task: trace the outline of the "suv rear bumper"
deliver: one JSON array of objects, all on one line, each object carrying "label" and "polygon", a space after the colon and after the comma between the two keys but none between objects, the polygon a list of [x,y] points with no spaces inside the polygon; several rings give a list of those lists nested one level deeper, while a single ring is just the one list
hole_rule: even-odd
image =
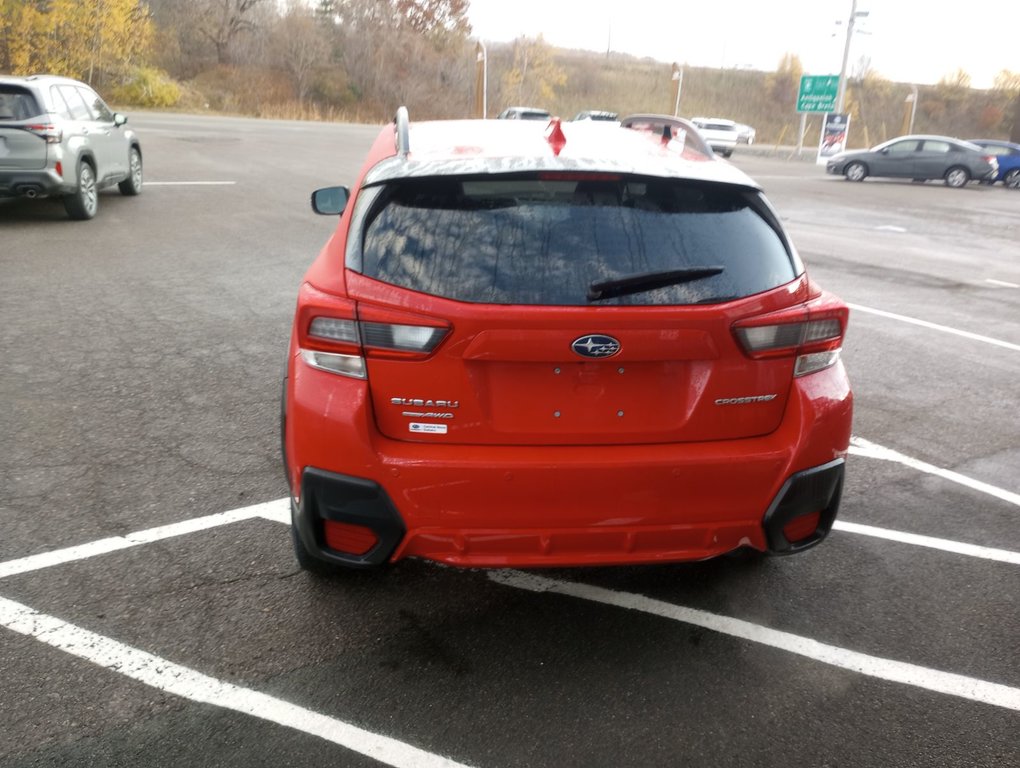
[{"label": "suv rear bumper", "polygon": [[[828,532],[838,511],[844,459],[849,443],[853,398],[842,365],[795,380],[782,424],[774,433],[756,438],[685,444],[658,445],[499,447],[426,444],[388,440],[377,433],[363,395],[346,402],[318,402],[323,387],[290,385],[287,419],[287,451],[290,467],[289,479],[297,502],[293,519],[310,554],[347,565],[369,565],[414,556],[459,566],[528,567],[648,563],[706,559],[743,547],[778,553],[798,552],[820,542]],[[322,526],[325,519],[365,526],[377,532],[379,545],[355,558],[325,548]],[[788,542],[782,530],[795,516],[818,511],[818,525],[797,541]],[[332,376],[318,371],[291,372],[301,375]],[[309,477],[314,478],[314,497],[309,494]]]},{"label": "suv rear bumper", "polygon": [[74,191],[74,184],[68,182],[58,174],[53,167],[41,169],[31,170],[0,170],[0,197],[43,197],[63,195]]}]

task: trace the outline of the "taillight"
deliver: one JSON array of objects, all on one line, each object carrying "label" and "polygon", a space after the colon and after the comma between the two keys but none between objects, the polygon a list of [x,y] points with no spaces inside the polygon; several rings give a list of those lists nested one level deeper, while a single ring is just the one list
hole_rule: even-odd
[{"label": "taillight", "polygon": [[794,376],[801,376],[828,368],[838,362],[848,317],[848,307],[829,293],[801,305],[780,311],[741,320],[734,324],[733,331],[747,354],[753,359],[766,359],[796,357]]},{"label": "taillight", "polygon": [[367,378],[365,358],[422,359],[430,355],[449,332],[449,326],[430,325],[437,321],[401,311],[363,305],[320,292],[305,284],[299,297],[298,336],[301,355],[305,362],[314,367],[354,378]]},{"label": "taillight", "polygon": [[32,124],[24,126],[24,129],[44,139],[47,144],[59,144],[62,140],[62,130],[55,125],[50,123],[41,123],[39,124]]}]

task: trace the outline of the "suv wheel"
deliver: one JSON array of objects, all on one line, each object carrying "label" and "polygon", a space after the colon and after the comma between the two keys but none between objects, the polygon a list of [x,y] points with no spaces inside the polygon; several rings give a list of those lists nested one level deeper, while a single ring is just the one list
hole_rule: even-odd
[{"label": "suv wheel", "polygon": [[78,220],[88,220],[95,216],[98,206],[98,190],[94,170],[88,161],[83,160],[79,162],[77,190],[63,198],[66,212],[71,219]]},{"label": "suv wheel", "polygon": [[118,188],[123,195],[130,196],[135,196],[141,193],[143,177],[142,159],[139,150],[135,147],[131,147],[129,155],[129,173],[128,177],[119,183]]}]

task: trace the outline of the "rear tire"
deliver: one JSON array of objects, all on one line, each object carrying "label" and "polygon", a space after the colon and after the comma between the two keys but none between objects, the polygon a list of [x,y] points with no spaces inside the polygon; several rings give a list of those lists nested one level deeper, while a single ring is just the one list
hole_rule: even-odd
[{"label": "rear tire", "polygon": [[855,182],[861,182],[867,177],[868,173],[867,166],[860,162],[851,162],[844,170],[844,174],[847,180]]},{"label": "rear tire", "polygon": [[307,549],[303,543],[296,527],[292,523],[291,528],[291,536],[295,557],[301,569],[319,578],[326,578],[335,577],[343,569],[325,562],[314,557]]},{"label": "rear tire", "polygon": [[78,167],[77,188],[72,194],[64,196],[63,200],[66,212],[72,220],[89,220],[95,216],[98,208],[98,189],[94,169],[87,160],[81,160]]},{"label": "rear tire", "polygon": [[129,173],[128,177],[119,183],[118,187],[121,193],[126,196],[136,196],[140,194],[142,190],[143,178],[143,172],[142,159],[139,150],[135,147],[131,147],[129,154]]},{"label": "rear tire", "polygon": [[1020,168],[1015,168],[1006,173],[1003,179],[1004,186],[1010,189],[1020,189]]},{"label": "rear tire", "polygon": [[963,188],[970,180],[970,172],[965,168],[960,166],[956,166],[949,169],[946,173],[944,179],[946,185],[952,188]]}]

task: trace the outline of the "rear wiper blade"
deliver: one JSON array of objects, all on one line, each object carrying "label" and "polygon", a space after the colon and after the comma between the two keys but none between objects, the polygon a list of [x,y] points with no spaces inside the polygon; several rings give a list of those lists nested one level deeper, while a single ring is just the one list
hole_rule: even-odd
[{"label": "rear wiper blade", "polygon": [[726,269],[722,266],[700,266],[681,269],[638,274],[622,278],[591,283],[586,299],[590,302],[622,296],[694,281],[720,274]]}]

